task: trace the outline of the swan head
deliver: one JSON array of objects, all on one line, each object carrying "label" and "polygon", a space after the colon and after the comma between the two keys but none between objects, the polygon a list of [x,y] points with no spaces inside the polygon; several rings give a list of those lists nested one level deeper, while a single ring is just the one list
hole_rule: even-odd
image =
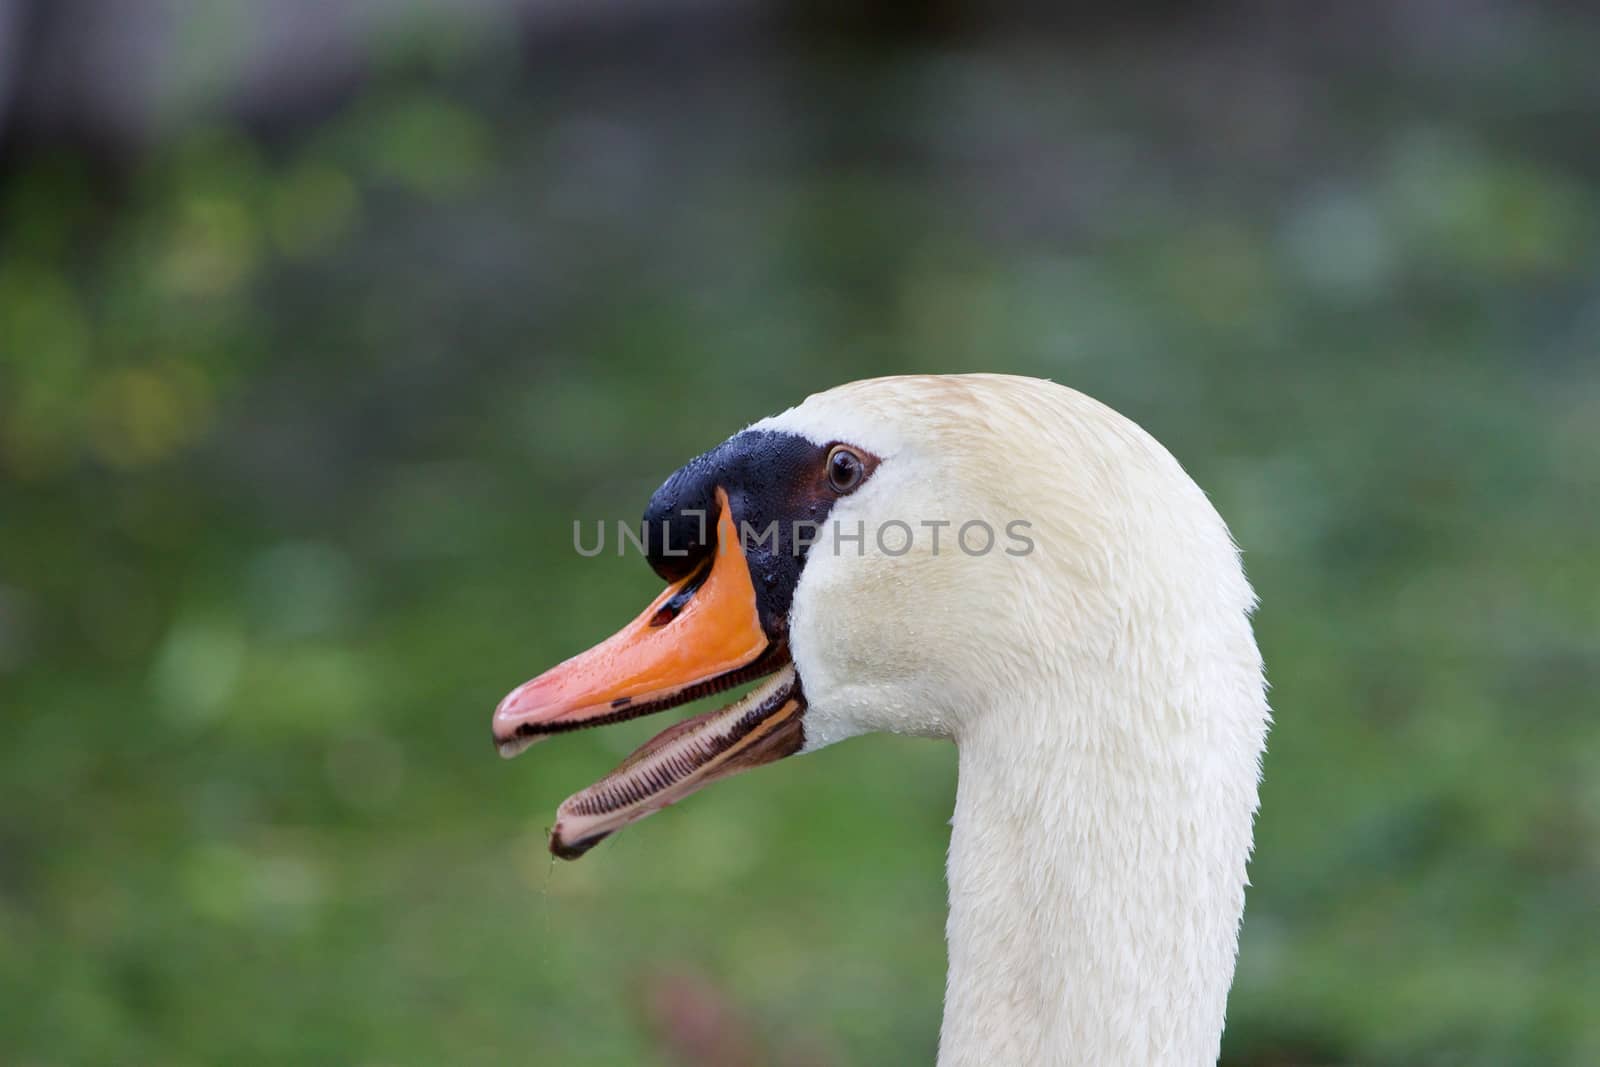
[{"label": "swan head", "polygon": [[[1023,744],[1041,731],[1137,729],[1137,724],[1031,720],[1021,691],[1113,685],[1119,672],[1141,670],[1149,642],[1203,631],[1189,616],[1241,621],[1251,602],[1231,539],[1200,492],[1165,451],[1129,421],[1082,395],[1048,382],[995,374],[875,379],[835,388],[753,425],[676,471],[653,496],[645,513],[641,542],[667,589],[616,635],[513,690],[494,713],[494,740],[507,757],[552,734],[654,713],[758,677],[768,679],[735,703],[676,724],[645,744],[609,776],[563,803],[550,839],[554,854],[573,859],[610,834],[721,777],[859,734],[880,731],[964,739],[1010,732]],[[1174,656],[1204,655],[1184,637]]]}]

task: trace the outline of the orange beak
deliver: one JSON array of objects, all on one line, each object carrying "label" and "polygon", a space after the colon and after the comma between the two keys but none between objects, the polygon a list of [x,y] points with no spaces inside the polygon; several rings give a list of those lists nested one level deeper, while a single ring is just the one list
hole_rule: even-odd
[{"label": "orange beak", "polygon": [[626,719],[674,706],[756,677],[781,664],[764,662],[772,644],[763,628],[749,568],[740,545],[727,494],[719,486],[716,546],[711,559],[689,576],[665,589],[638,617],[613,636],[518,687],[501,702],[493,717],[493,734],[501,754],[509,758],[549,734]]}]

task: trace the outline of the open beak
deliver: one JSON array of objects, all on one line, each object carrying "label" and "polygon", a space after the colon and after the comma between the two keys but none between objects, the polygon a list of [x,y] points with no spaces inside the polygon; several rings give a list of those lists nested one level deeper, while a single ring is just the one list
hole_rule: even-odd
[{"label": "open beak", "polygon": [[748,563],[740,545],[726,491],[717,488],[717,540],[711,555],[693,573],[669,586],[643,613],[616,634],[515,689],[499,704],[493,719],[494,739],[502,755],[509,759],[549,734],[615,722],[670,708],[777,671],[779,675],[732,705],[685,720],[648,741],[611,774],[563,803],[550,839],[553,854],[574,859],[609,834],[676,801],[717,779],[790,754],[801,746],[804,699],[784,642],[770,638],[763,626]]}]

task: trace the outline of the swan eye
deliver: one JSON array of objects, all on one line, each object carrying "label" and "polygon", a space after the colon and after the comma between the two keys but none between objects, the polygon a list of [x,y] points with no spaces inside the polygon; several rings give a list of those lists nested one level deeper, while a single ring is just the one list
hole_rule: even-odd
[{"label": "swan eye", "polygon": [[826,465],[829,482],[833,490],[841,494],[850,492],[859,486],[864,477],[865,467],[862,458],[847,447],[840,445],[832,449],[827,458]]}]

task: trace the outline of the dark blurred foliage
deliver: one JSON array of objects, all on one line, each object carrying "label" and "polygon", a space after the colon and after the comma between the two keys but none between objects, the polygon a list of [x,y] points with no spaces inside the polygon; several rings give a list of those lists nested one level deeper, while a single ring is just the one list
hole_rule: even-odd
[{"label": "dark blurred foliage", "polygon": [[1225,1053],[1232,1064],[1589,1064],[1600,1062],[1600,340],[1600,20],[1576,5],[1411,2],[1311,8],[1240,3],[999,19],[961,4],[867,17],[732,5],[607,5],[601,14],[510,2],[388,20],[342,52],[261,44],[223,16],[185,20],[156,63],[209,88],[114,123],[20,81],[115,78],[33,24],[12,70],[0,205],[0,1059],[15,1063],[670,1063],[709,1040],[785,1063],[927,1063],[936,1039],[943,972],[943,860],[955,767],[945,745],[869,738],[717,786],[567,866],[548,859],[543,832],[557,803],[663,724],[657,720],[562,739],[504,766],[488,745],[488,712],[506,689],[630,618],[657,584],[639,560],[574,555],[571,520],[634,516],[664,474],[746,422],[840,381],[890,372],[989,369],[1050,376],[1111,402],[1164,440],[1214,497],[1247,552],[1277,714]]}]

